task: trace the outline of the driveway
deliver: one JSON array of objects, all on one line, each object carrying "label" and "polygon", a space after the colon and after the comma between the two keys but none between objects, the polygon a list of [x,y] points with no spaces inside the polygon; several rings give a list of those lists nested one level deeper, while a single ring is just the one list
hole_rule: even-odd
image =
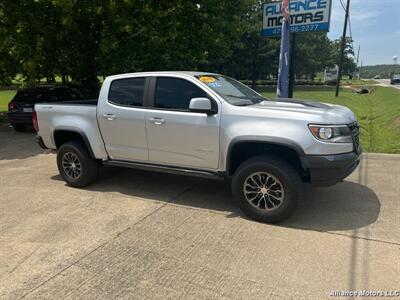
[{"label": "driveway", "polygon": [[344,182],[331,188],[307,189],[305,198],[292,218],[285,223],[274,225],[258,223],[244,217],[233,203],[227,186],[218,182],[118,168],[103,167],[98,182],[86,189],[68,188],[58,175],[54,154],[44,153],[35,145],[33,133],[15,133],[3,124],[0,128],[0,299],[7,299],[121,299],[319,299],[328,297],[331,291],[354,290],[399,290],[400,266],[399,252],[400,240],[400,155],[366,154],[359,169]]}]

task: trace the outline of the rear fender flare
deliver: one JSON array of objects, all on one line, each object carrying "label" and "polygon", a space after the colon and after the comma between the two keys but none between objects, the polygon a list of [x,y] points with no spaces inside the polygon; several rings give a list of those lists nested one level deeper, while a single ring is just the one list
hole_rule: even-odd
[{"label": "rear fender flare", "polygon": [[95,155],[94,154],[88,138],[84,131],[78,128],[72,127],[62,127],[55,130],[54,129],[52,136],[54,145],[57,145],[55,139],[57,132],[64,131],[78,134],[82,139],[88,151],[91,158],[96,159]]}]

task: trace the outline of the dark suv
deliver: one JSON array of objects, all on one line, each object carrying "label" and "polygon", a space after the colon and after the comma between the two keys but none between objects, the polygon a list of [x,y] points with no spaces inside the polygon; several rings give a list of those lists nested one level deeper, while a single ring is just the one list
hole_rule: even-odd
[{"label": "dark suv", "polygon": [[79,100],[83,98],[81,93],[78,89],[66,86],[39,86],[39,87],[20,89],[8,105],[8,117],[9,121],[16,131],[25,131],[27,128],[32,126],[32,117],[34,105],[37,103],[47,103],[65,101]]}]

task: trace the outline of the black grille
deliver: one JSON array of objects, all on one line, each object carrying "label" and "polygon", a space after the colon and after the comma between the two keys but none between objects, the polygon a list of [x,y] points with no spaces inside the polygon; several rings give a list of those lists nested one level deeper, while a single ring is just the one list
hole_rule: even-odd
[{"label": "black grille", "polygon": [[348,125],[350,130],[351,130],[352,134],[354,149],[355,152],[358,152],[359,144],[360,144],[359,140],[360,128],[357,122],[351,123],[353,124]]}]

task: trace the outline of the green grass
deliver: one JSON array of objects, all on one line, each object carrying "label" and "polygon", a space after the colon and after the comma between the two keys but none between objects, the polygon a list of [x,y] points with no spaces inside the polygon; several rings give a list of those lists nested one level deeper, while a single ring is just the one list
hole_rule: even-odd
[{"label": "green grass", "polygon": [[[375,86],[370,88],[372,94],[366,95],[358,95],[353,90],[341,88],[340,95],[337,99],[334,94],[334,87],[314,87],[316,88],[299,87],[295,89],[294,98],[307,99],[347,106],[356,114],[361,127],[361,141],[364,151],[382,153],[400,153],[400,91],[387,87]],[[261,90],[263,95],[269,98],[275,98],[275,91],[271,90]]]},{"label": "green grass", "polygon": [[373,84],[377,84],[380,83],[374,80],[366,79],[353,79],[351,80],[342,80],[341,83],[343,85],[357,85],[361,86]]},{"label": "green grass", "polygon": [[0,90],[0,112],[3,112],[8,110],[8,103],[9,103],[16,93],[16,91],[14,90]]}]

